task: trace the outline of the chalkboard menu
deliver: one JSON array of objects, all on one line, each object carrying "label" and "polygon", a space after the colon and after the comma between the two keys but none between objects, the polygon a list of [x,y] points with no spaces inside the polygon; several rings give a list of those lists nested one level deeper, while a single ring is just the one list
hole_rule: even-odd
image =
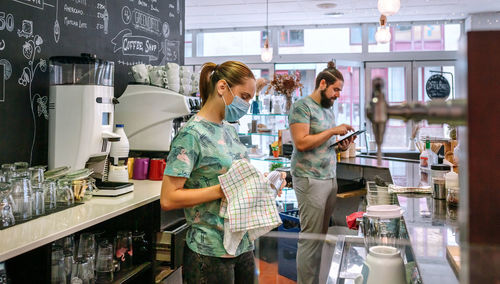
[{"label": "chalkboard menu", "polygon": [[0,163],[27,161],[34,165],[47,163],[49,71],[48,60],[51,56],[78,56],[82,53],[94,54],[99,58],[115,62],[115,96],[119,97],[123,92],[128,82],[132,80],[129,70],[132,65],[142,63],[156,65],[162,65],[168,62],[184,63],[184,0],[1,0],[0,15]]},{"label": "chalkboard menu", "polygon": [[439,74],[434,74],[436,75],[433,75],[427,80],[426,85],[426,90],[427,94],[430,99],[447,99],[450,94],[450,85],[448,81],[443,75]]}]

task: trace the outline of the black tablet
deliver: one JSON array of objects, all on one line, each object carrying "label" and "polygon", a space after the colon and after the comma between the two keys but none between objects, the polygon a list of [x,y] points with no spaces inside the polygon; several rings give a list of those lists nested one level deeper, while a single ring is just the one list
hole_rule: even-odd
[{"label": "black tablet", "polygon": [[342,137],[337,141],[331,145],[329,146],[332,147],[333,147],[337,145],[344,140],[348,139],[349,138],[354,135],[358,136],[360,134],[366,131],[367,130],[359,130],[354,132],[353,132]]}]

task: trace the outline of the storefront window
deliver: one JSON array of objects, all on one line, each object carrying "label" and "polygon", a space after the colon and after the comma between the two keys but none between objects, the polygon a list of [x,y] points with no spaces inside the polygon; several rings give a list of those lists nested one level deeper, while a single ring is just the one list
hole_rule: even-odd
[{"label": "storefront window", "polygon": [[279,49],[279,54],[310,54],[333,53],[361,53],[361,27],[356,27],[352,28],[347,27],[343,28],[315,29],[293,30],[280,30]]},{"label": "storefront window", "polygon": [[192,33],[190,32],[186,32],[185,37],[185,53],[184,51],[185,57],[192,57]]},{"label": "storefront window", "polygon": [[381,44],[373,42],[372,38],[375,35],[369,34],[369,52],[387,52],[432,51],[451,51],[458,50],[458,43],[461,33],[461,24],[437,24],[435,25],[394,25],[390,27],[392,38],[389,43]]},{"label": "storefront window", "polygon": [[[360,92],[359,88],[360,84],[360,67],[344,66],[338,66],[339,71],[343,74],[344,80],[344,84],[343,89],[339,98],[334,105],[334,110],[336,117],[336,123],[339,124],[345,123],[353,126],[358,130],[360,126]],[[275,73],[284,73],[295,74],[299,73],[301,77],[301,82],[304,86],[302,95],[305,96],[309,95],[314,91],[315,85],[315,79],[317,74],[327,67],[326,63],[316,64],[276,64],[275,69]],[[300,92],[297,91],[294,97],[295,101],[300,98]]]},{"label": "storefront window", "polygon": [[261,51],[260,43],[261,41],[261,31],[238,31],[234,32],[222,32],[200,33],[197,34],[197,56],[223,56],[246,55],[259,55]]}]

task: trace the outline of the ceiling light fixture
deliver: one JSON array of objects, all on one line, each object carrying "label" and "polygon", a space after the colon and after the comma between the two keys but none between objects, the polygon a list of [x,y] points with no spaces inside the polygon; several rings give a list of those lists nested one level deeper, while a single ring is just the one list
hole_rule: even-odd
[{"label": "ceiling light fixture", "polygon": [[336,7],[338,5],[334,3],[319,3],[321,4],[317,4],[316,6],[321,9],[331,9]]},{"label": "ceiling light fixture", "polygon": [[390,16],[395,14],[399,11],[400,7],[400,0],[378,0],[378,9],[381,14],[386,16]]},{"label": "ceiling light fixture", "polygon": [[375,38],[378,43],[382,43],[382,44],[390,42],[391,38],[391,35],[390,30],[386,25],[387,19],[385,15],[381,15],[380,20],[380,27],[378,27],[377,31],[375,34]]},{"label": "ceiling light fixture", "polygon": [[267,63],[272,61],[273,53],[273,48],[271,47],[269,47],[269,37],[268,18],[268,0],[266,0],[266,39],[264,45],[264,46],[261,51],[261,59],[262,61]]}]

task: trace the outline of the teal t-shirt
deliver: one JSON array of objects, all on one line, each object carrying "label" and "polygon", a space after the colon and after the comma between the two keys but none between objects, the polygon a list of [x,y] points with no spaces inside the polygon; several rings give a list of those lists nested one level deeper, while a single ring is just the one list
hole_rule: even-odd
[{"label": "teal t-shirt", "polygon": [[[168,156],[164,174],[170,176],[187,177],[184,188],[188,189],[208,187],[219,184],[218,176],[227,172],[231,166],[233,160],[248,159],[247,149],[240,141],[235,128],[227,123],[218,124],[209,121],[199,116],[193,116],[178,133],[172,142],[170,152]],[[192,226],[187,230],[186,241],[189,248],[197,253],[208,256],[220,257],[228,254],[223,246],[224,220],[219,214],[221,199],[184,209],[185,216],[188,224]],[[253,243],[249,241],[247,233],[239,245],[235,256],[253,249]]]},{"label": "teal t-shirt", "polygon": [[[319,179],[327,179],[336,177],[336,153],[334,147],[328,147],[335,142],[335,136],[332,136],[329,140],[318,147],[308,151],[299,152],[295,146],[292,154],[291,175],[298,177],[309,177]],[[333,108],[324,108],[309,96],[295,102],[292,107],[289,114],[289,125],[296,123],[306,123],[310,125],[309,134],[316,134],[336,126]]]}]

